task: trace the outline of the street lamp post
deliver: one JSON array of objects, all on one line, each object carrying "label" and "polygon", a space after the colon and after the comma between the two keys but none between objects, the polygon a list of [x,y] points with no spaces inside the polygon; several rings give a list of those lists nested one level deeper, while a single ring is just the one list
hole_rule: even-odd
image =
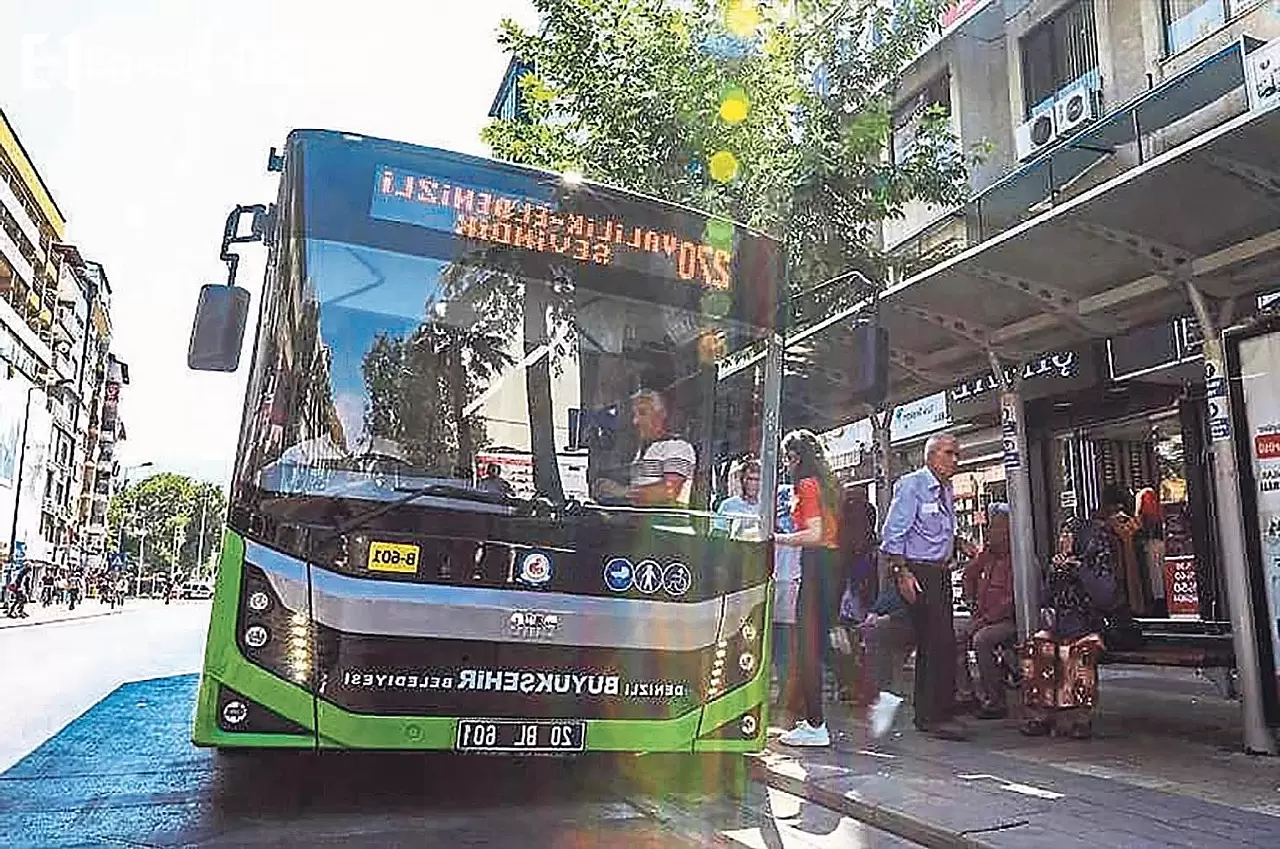
[{"label": "street lamp post", "polygon": [[20,510],[22,481],[25,462],[25,454],[28,437],[32,393],[39,388],[47,393],[72,386],[75,382],[70,379],[64,378],[52,383],[34,383],[27,389],[22,434],[14,486],[14,502],[11,531],[9,542],[9,558],[6,567],[6,576],[5,585],[7,588],[16,560],[16,552],[18,521]]},{"label": "street lamp post", "polygon": [[201,496],[201,516],[197,544],[197,561],[196,572],[198,577],[203,577],[204,563],[204,540],[206,529],[206,520],[207,500]]},{"label": "street lamp post", "polygon": [[[130,471],[153,466],[153,461],[145,461],[145,462],[131,466],[122,467],[120,492],[122,493],[127,489],[128,483],[128,479]],[[117,551],[122,559],[124,555],[124,548],[123,550],[126,523],[122,505],[122,514],[120,520],[120,526],[118,530],[118,540]]]}]

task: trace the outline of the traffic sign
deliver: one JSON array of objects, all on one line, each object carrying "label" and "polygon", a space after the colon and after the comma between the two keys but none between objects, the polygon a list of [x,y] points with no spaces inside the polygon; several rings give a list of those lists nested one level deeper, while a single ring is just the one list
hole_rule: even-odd
[{"label": "traffic sign", "polygon": [[108,557],[108,562],[111,569],[116,570],[123,568],[126,562],[124,552],[118,551],[116,552],[112,552]]},{"label": "traffic sign", "polygon": [[25,561],[26,551],[25,541],[15,541],[14,545],[12,558],[15,563]]}]

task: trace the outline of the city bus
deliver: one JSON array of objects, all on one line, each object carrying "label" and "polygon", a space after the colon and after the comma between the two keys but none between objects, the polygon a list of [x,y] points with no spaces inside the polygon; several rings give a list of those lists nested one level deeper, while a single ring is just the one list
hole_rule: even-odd
[{"label": "city bus", "polygon": [[[297,129],[269,160],[280,181],[275,204],[235,208],[222,241],[229,282],[202,286],[187,358],[192,370],[235,371],[248,322],[249,292],[235,284],[235,243],[262,240],[267,258],[192,736],[203,747],[423,750],[508,754],[753,752],[763,748],[767,720],[773,514],[781,359],[775,325],[786,298],[781,244],[736,223],[564,174],[343,132]],[[744,455],[757,455],[766,469],[760,521],[728,534],[713,509],[726,493],[726,468]],[[727,379],[723,363],[749,349],[771,354]],[[251,233],[239,236],[243,215],[252,212]]]}]

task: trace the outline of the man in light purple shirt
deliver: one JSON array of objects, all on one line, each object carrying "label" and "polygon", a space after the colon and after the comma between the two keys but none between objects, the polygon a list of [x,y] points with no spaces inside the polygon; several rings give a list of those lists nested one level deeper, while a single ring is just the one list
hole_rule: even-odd
[{"label": "man in light purple shirt", "polygon": [[957,538],[954,499],[951,481],[959,465],[959,445],[954,435],[940,434],[927,440],[925,466],[898,479],[881,535],[881,551],[886,555],[901,595],[908,608],[916,635],[917,655],[915,667],[914,723],[919,730],[947,739],[964,739],[964,731],[954,723],[955,693],[954,630],[950,568],[956,548],[971,556],[976,551],[970,542]]}]

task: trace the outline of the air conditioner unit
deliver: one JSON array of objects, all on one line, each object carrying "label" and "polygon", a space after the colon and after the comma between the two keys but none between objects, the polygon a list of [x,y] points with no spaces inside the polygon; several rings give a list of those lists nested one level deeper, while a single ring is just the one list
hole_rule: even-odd
[{"label": "air conditioner unit", "polygon": [[1024,161],[1032,158],[1045,148],[1052,144],[1058,136],[1054,104],[1048,103],[1034,111],[1030,119],[1015,129],[1015,144],[1018,160]]},{"label": "air conditioner unit", "polygon": [[1078,82],[1060,91],[1056,97],[1054,106],[1058,135],[1062,137],[1069,136],[1081,127],[1099,117],[1101,102],[1101,92],[1094,80]]},{"label": "air conditioner unit", "polygon": [[1280,38],[1254,50],[1246,56],[1246,81],[1249,104],[1251,111],[1261,111],[1280,104]]}]

